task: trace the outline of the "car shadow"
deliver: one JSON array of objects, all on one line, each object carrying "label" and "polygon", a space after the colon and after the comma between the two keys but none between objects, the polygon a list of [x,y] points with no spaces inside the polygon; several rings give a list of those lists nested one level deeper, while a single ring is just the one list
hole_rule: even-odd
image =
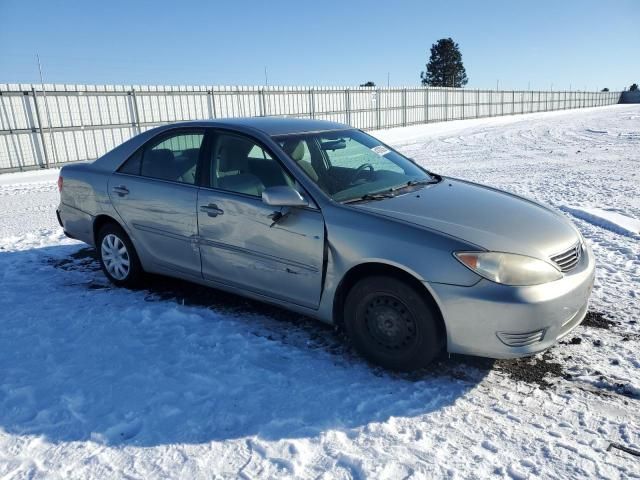
[{"label": "car shadow", "polygon": [[51,442],[94,441],[110,445],[150,446],[181,443],[203,443],[256,436],[274,440],[315,436],[332,428],[347,432],[395,417],[417,417],[440,410],[472,390],[489,372],[493,362],[462,357],[438,359],[429,369],[409,374],[392,373],[365,363],[353,351],[340,332],[315,320],[269,305],[183,281],[150,275],[143,289],[134,291],[112,287],[100,270],[92,250],[75,244],[0,253],[0,291],[5,298],[0,315],[0,370],[0,428],[10,434],[44,436]]}]

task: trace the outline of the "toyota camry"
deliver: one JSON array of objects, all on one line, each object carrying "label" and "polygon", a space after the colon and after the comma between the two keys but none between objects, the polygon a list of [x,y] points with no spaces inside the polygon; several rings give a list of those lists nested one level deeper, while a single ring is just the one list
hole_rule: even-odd
[{"label": "toyota camry", "polygon": [[497,189],[432,173],[374,137],[347,125],[321,120],[282,118],[250,118],[179,123],[161,126],[139,134],[93,162],[66,165],[60,170],[58,219],[67,235],[95,246],[106,278],[120,287],[143,286],[146,272],[172,276],[278,305],[344,328],[357,350],[370,361],[392,369],[409,370],[423,367],[443,351],[499,358],[526,356],[547,349],[582,322],[594,280],[594,257],[580,233],[565,216],[539,203]]}]

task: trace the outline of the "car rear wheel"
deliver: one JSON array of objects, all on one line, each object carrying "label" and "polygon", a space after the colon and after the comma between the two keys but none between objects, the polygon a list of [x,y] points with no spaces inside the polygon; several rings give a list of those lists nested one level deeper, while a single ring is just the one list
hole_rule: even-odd
[{"label": "car rear wheel", "polygon": [[109,280],[116,285],[126,287],[134,287],[138,285],[143,272],[142,268],[135,250],[129,238],[121,227],[111,223],[102,227],[98,234],[96,246],[101,266],[103,271]]},{"label": "car rear wheel", "polygon": [[376,276],[362,279],[355,284],[347,295],[344,308],[345,328],[355,347],[366,359],[389,369],[407,371],[421,368],[429,364],[441,351],[442,345],[437,320],[438,314],[423,292],[419,292],[411,285],[392,277]]}]

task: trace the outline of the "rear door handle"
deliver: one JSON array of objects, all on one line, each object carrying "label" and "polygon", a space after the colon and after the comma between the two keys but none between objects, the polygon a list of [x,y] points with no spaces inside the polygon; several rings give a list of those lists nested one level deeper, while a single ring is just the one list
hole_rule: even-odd
[{"label": "rear door handle", "polygon": [[121,197],[123,197],[129,194],[129,191],[127,187],[123,185],[119,185],[112,188],[112,191]]},{"label": "rear door handle", "polygon": [[209,205],[204,205],[200,207],[200,211],[201,211],[208,214],[207,215],[211,217],[215,217],[219,215],[223,215],[224,211],[217,207],[217,205],[213,204],[207,204]]}]

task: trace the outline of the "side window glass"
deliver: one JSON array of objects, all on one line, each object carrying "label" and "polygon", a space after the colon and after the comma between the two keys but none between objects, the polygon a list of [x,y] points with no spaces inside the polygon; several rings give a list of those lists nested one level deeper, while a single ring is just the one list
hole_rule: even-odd
[{"label": "side window glass", "polygon": [[271,156],[267,152],[257,145],[254,145],[250,152],[249,151],[248,157],[251,159],[257,159],[272,160]]},{"label": "side window glass", "polygon": [[190,184],[196,184],[196,172],[198,160],[204,137],[204,133],[181,133],[165,138],[158,143],[146,148],[142,160],[141,175],[148,177]]},{"label": "side window glass", "polygon": [[248,138],[236,135],[220,134],[214,143],[211,154],[210,185],[218,189],[260,197],[264,189],[273,186],[294,184],[292,179],[275,159],[257,143]]},{"label": "side window glass", "polygon": [[129,174],[134,175],[140,175],[142,155],[143,149],[141,148],[136,152],[117,170],[121,173]]}]

